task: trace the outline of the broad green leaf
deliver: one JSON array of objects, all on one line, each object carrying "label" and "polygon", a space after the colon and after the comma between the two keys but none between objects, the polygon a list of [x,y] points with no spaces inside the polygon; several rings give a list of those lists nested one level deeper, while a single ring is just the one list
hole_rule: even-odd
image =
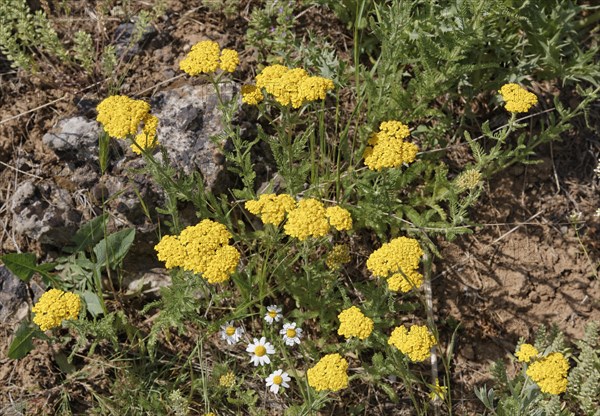
[{"label": "broad green leaf", "polygon": [[94,252],[96,255],[96,262],[99,267],[106,266],[113,269],[123,261],[133,242],[135,237],[135,229],[130,228],[112,234],[98,243],[94,248]]},{"label": "broad green leaf", "polygon": [[35,254],[29,253],[12,253],[1,256],[0,259],[9,270],[24,282],[28,282],[33,274],[38,270],[36,263],[36,258]]},{"label": "broad green leaf", "polygon": [[69,247],[65,248],[65,251],[71,253],[86,250],[99,242],[104,235],[105,224],[108,217],[107,213],[106,213],[93,219],[88,222],[81,227],[72,238],[71,240],[75,245],[75,247]]},{"label": "broad green leaf", "polygon": [[81,293],[86,305],[87,310],[94,318],[104,313],[99,299],[97,295],[90,291],[86,291]]},{"label": "broad green leaf", "polygon": [[14,338],[10,345],[8,353],[8,357],[12,359],[18,359],[22,358],[30,352],[34,348],[32,340],[34,335],[37,331],[37,328],[33,327],[28,323],[24,322],[19,328],[15,334]]}]

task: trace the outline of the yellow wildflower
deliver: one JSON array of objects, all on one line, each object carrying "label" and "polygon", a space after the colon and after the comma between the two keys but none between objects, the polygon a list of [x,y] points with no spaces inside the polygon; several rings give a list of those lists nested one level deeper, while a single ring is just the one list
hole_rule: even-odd
[{"label": "yellow wildflower", "polygon": [[150,105],[142,100],[137,100],[121,95],[115,95],[105,98],[97,107],[97,121],[101,123],[108,135],[115,138],[122,139],[137,133],[139,124],[147,117],[150,110]]},{"label": "yellow wildflower", "polygon": [[434,387],[433,385],[431,391],[429,394],[430,399],[433,400],[445,400],[448,388],[447,386],[441,386],[438,379],[436,379],[436,383]]},{"label": "yellow wildflower", "polygon": [[239,56],[237,51],[230,49],[225,48],[221,51],[220,62],[220,66],[219,64],[220,69],[226,72],[234,72],[236,68],[239,63]]},{"label": "yellow wildflower", "polygon": [[305,70],[301,68],[288,69],[289,70],[282,74],[274,88],[274,93],[272,93],[276,101],[282,105],[290,105],[294,108],[299,108],[304,102],[304,98],[299,89],[301,81],[309,76]]},{"label": "yellow wildflower", "polygon": [[[192,76],[202,73],[213,73],[218,69],[220,61],[220,49],[218,43],[213,41],[202,41],[192,46],[190,51],[183,60],[179,64],[180,69]],[[227,52],[228,61],[227,64],[230,65],[232,56]]]},{"label": "yellow wildflower", "polygon": [[225,281],[235,271],[240,259],[240,254],[234,247],[227,245],[231,235],[224,225],[205,219],[196,225],[185,228],[179,236],[164,236],[155,247],[159,260],[164,261],[167,268],[181,267],[186,270],[201,274],[210,283],[219,283]]},{"label": "yellow wildflower", "polygon": [[371,333],[373,329],[373,320],[365,316],[356,306],[349,307],[351,308],[346,309],[339,314],[338,318],[340,321],[340,326],[338,330],[338,334],[348,338],[355,336],[363,340],[367,338]]},{"label": "yellow wildflower", "polygon": [[456,177],[455,182],[456,186],[462,191],[471,189],[475,189],[478,185],[482,177],[481,173],[475,169],[467,169]]},{"label": "yellow wildflower", "polygon": [[249,105],[256,105],[263,101],[264,97],[261,91],[258,87],[251,85],[243,85],[241,89],[242,97],[242,102]]},{"label": "yellow wildflower", "polygon": [[520,346],[515,354],[516,358],[521,362],[528,363],[530,362],[539,355],[538,351],[533,345],[524,343],[520,345]]},{"label": "yellow wildflower", "polygon": [[259,216],[264,224],[271,224],[278,226],[284,219],[286,214],[295,208],[296,202],[292,196],[285,194],[280,195],[270,194],[262,194],[257,201],[247,201],[245,204],[246,209],[253,214]]},{"label": "yellow wildflower", "polygon": [[423,276],[415,270],[409,270],[403,274],[401,273],[396,273],[391,276],[387,281],[389,290],[395,292],[400,291],[404,293],[408,292],[412,289],[420,288],[423,282]]},{"label": "yellow wildflower", "polygon": [[351,260],[348,246],[344,244],[339,244],[334,246],[328,254],[326,259],[326,263],[327,267],[333,270],[337,269],[343,264],[347,263]]},{"label": "yellow wildflower", "polygon": [[35,315],[32,321],[39,326],[42,332],[52,328],[60,326],[63,320],[77,319],[79,315],[81,304],[80,297],[74,293],[66,292],[56,289],[51,289],[43,294],[31,310]]},{"label": "yellow wildflower", "polygon": [[158,143],[157,139],[156,141],[157,130],[159,119],[155,116],[148,114],[143,121],[144,125],[141,133],[136,136],[134,140],[139,147],[134,144],[133,143],[130,147],[134,153],[138,154],[142,154],[140,148],[148,150],[154,148]]},{"label": "yellow wildflower", "polygon": [[528,368],[526,373],[540,388],[542,392],[557,395],[566,391],[568,382],[567,375],[569,368],[569,363],[562,353],[556,352],[548,355],[532,363]]},{"label": "yellow wildflower", "polygon": [[312,101],[321,100],[325,99],[327,92],[334,89],[334,85],[332,80],[325,78],[317,76],[311,76],[301,80],[299,87],[299,92],[302,97],[304,101]]},{"label": "yellow wildflower", "polygon": [[326,209],[326,216],[328,217],[330,225],[337,229],[339,231],[352,229],[352,218],[350,213],[345,209],[338,206],[334,206]]},{"label": "yellow wildflower", "polygon": [[380,131],[371,135],[368,140],[369,146],[365,150],[363,157],[366,165],[372,170],[380,170],[384,168],[393,168],[401,166],[404,163],[410,163],[415,160],[418,148],[415,144],[402,141],[410,134],[408,127],[402,123],[397,121],[388,121],[380,123]]},{"label": "yellow wildflower", "polygon": [[[400,290],[404,293],[414,287],[419,287],[422,283],[423,277],[417,271],[419,266],[419,262],[424,253],[417,240],[405,237],[400,237],[382,245],[382,247],[372,253],[369,257],[366,264],[368,269],[376,276],[382,278],[389,278],[388,283],[391,290],[395,291]],[[404,273],[404,277],[400,272]]]},{"label": "yellow wildflower", "polygon": [[318,391],[327,390],[336,391],[348,387],[348,377],[346,372],[348,367],[347,361],[338,353],[325,355],[315,366],[307,370],[307,376],[308,384],[316,390]]},{"label": "yellow wildflower", "polygon": [[266,92],[272,95],[279,93],[280,83],[280,79],[289,69],[283,65],[275,64],[277,65],[266,66],[256,77],[256,86],[259,88],[264,88]]},{"label": "yellow wildflower", "polygon": [[415,362],[419,362],[423,361],[429,357],[431,348],[436,344],[435,338],[434,337],[426,326],[412,325],[408,331],[405,326],[396,327],[393,331],[387,343],[394,346],[404,354],[408,356],[411,361]]},{"label": "yellow wildflower", "polygon": [[310,236],[315,237],[321,237],[326,235],[329,231],[330,226],[326,218],[326,211],[322,203],[314,199],[305,199],[298,202],[296,208],[288,213],[288,219],[283,229],[287,235],[297,238],[302,241]]},{"label": "yellow wildflower", "polygon": [[515,83],[510,83],[502,86],[499,92],[506,104],[505,106],[506,110],[512,113],[520,113],[527,112],[532,106],[536,105],[538,101],[536,95],[527,91],[527,90]]},{"label": "yellow wildflower", "polygon": [[222,387],[230,388],[234,386],[235,384],[235,376],[233,372],[230,371],[220,377],[219,381],[219,385]]}]

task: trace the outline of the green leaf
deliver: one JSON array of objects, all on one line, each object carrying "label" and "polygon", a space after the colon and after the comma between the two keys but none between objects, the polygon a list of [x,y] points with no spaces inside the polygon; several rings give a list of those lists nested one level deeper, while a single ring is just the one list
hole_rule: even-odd
[{"label": "green leaf", "polygon": [[65,248],[65,251],[71,253],[86,250],[99,242],[104,235],[105,226],[108,216],[107,212],[93,219],[88,222],[81,227],[72,238],[71,241],[75,244],[75,248],[71,247]]},{"label": "green leaf", "polygon": [[27,283],[35,272],[38,271],[36,263],[36,255],[32,253],[12,253],[0,256],[0,259],[8,269],[20,279]]},{"label": "green leaf", "polygon": [[86,305],[87,310],[94,318],[104,313],[100,300],[96,294],[90,291],[86,291],[81,293],[81,297],[82,296]]},{"label": "green leaf", "polygon": [[93,250],[96,255],[96,263],[98,267],[107,266],[112,269],[121,263],[129,250],[135,238],[135,229],[129,228],[112,234],[98,243]]},{"label": "green leaf", "polygon": [[14,338],[10,345],[8,353],[8,357],[12,359],[18,359],[22,358],[30,352],[34,348],[32,340],[34,338],[34,334],[37,332],[37,328],[31,327],[29,323],[24,322],[19,328],[15,334]]}]

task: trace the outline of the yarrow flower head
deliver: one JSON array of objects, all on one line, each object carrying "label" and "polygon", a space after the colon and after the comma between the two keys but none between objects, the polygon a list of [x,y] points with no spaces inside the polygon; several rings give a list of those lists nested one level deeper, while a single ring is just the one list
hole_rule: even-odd
[{"label": "yarrow flower head", "polygon": [[142,133],[138,134],[134,139],[135,144],[130,145],[131,150],[138,155],[142,154],[142,149],[149,150],[153,148],[158,144],[157,137],[157,131],[159,119],[155,116],[149,114],[142,120],[143,124]]},{"label": "yarrow flower head", "polygon": [[339,231],[347,230],[351,230],[353,224],[351,214],[345,209],[341,207],[337,206],[333,206],[326,209],[326,215],[329,220],[330,225]]},{"label": "yarrow flower head", "polygon": [[315,76],[310,76],[307,71],[301,68],[289,68],[282,65],[276,64],[264,68],[256,77],[256,87],[263,89],[269,94],[273,96],[276,102],[282,105],[297,108],[308,102],[324,99],[328,91],[333,90],[334,86],[333,81],[326,78]]},{"label": "yarrow flower head", "polygon": [[251,85],[243,85],[241,88],[242,102],[249,105],[257,105],[263,101],[264,97],[261,91],[258,87]]},{"label": "yarrow flower head", "polygon": [[296,327],[296,323],[285,323],[282,330],[280,330],[280,334],[283,335],[283,339],[286,345],[293,346],[296,344],[300,344],[300,339],[302,336],[303,329]]},{"label": "yarrow flower head", "polygon": [[97,121],[102,124],[103,128],[111,137],[119,139],[124,139],[137,133],[140,123],[144,122],[144,133],[153,140],[156,134],[157,118],[149,114],[150,108],[149,104],[141,100],[136,100],[123,95],[115,95],[105,98],[97,107]]},{"label": "yarrow flower head", "polygon": [[263,337],[259,340],[254,337],[252,344],[251,342],[245,350],[250,353],[251,357],[250,361],[256,366],[261,365],[270,364],[270,358],[267,356],[275,353],[275,349],[271,343],[266,342],[266,338]]},{"label": "yarrow flower head", "polygon": [[331,251],[327,254],[326,261],[327,267],[333,270],[340,268],[342,264],[348,263],[351,259],[350,256],[349,247],[345,244],[338,244],[333,247]]},{"label": "yarrow flower head", "polygon": [[405,326],[396,327],[393,331],[388,341],[388,345],[392,345],[414,362],[420,362],[429,357],[431,348],[436,344],[435,338],[426,326],[412,325],[408,331]]},{"label": "yarrow flower head", "polygon": [[224,325],[221,326],[221,339],[226,340],[227,344],[232,345],[237,343],[240,339],[244,332],[244,329],[240,327],[236,327],[233,325],[233,321],[229,321]]},{"label": "yarrow flower head", "polygon": [[282,313],[281,315],[282,308],[276,305],[271,305],[267,307],[267,311],[265,315],[264,319],[267,323],[272,324],[274,321],[279,322],[283,317]]},{"label": "yarrow flower head", "polygon": [[348,365],[347,361],[338,353],[325,355],[315,366],[307,370],[307,376],[308,384],[316,390],[318,391],[327,390],[336,391],[348,387],[348,377],[347,373]]},{"label": "yarrow flower head", "polygon": [[462,191],[474,189],[478,186],[481,180],[482,176],[478,170],[474,169],[468,169],[456,176],[455,183],[461,192]]},{"label": "yarrow flower head", "polygon": [[219,386],[227,388],[232,388],[235,384],[235,374],[230,371],[220,376],[219,381]]},{"label": "yarrow flower head", "polygon": [[257,202],[253,200],[245,202],[245,206],[248,211],[260,217],[263,223],[278,226],[284,219],[286,214],[294,209],[296,205],[296,202],[292,196],[285,194],[280,195],[270,194],[261,194]]},{"label": "yarrow flower head", "polygon": [[220,66],[219,64],[220,69],[226,72],[230,72],[230,73],[234,72],[236,68],[239,63],[239,56],[237,51],[225,48],[221,51],[220,60]]},{"label": "yarrow flower head", "polygon": [[287,235],[297,238],[302,241],[309,237],[320,237],[324,236],[329,232],[330,226],[326,216],[326,211],[322,203],[318,200],[309,198],[301,200],[297,203],[297,207],[288,213],[288,219],[283,229]]},{"label": "yarrow flower head", "polygon": [[415,160],[418,149],[417,145],[403,140],[410,135],[408,126],[398,121],[389,121],[380,123],[380,131],[372,134],[367,141],[369,145],[365,150],[363,156],[365,165],[371,170],[381,170],[385,168],[395,168],[400,166],[405,163],[411,163]]},{"label": "yarrow flower head", "polygon": [[207,74],[216,72],[219,68],[226,72],[233,72],[239,63],[239,57],[236,51],[229,49],[224,49],[221,51],[217,42],[207,40],[199,42],[193,46],[190,51],[183,60],[179,64],[180,69],[190,75],[193,76],[203,73]]},{"label": "yarrow flower head", "polygon": [[272,393],[278,394],[280,387],[288,388],[290,387],[288,383],[291,379],[288,374],[281,369],[278,369],[269,375],[265,380],[266,385]]},{"label": "yarrow flower head", "polygon": [[538,350],[531,344],[523,343],[519,347],[515,354],[516,358],[521,362],[528,363],[532,361],[532,359],[536,358],[539,354]]},{"label": "yarrow flower head", "polygon": [[347,309],[346,309],[339,314],[338,318],[340,321],[340,326],[337,333],[347,338],[356,337],[362,340],[366,339],[371,333],[373,329],[373,320],[365,316],[357,306],[353,306]]},{"label": "yarrow flower head", "polygon": [[186,227],[179,236],[165,235],[155,247],[159,260],[164,261],[167,269],[181,267],[186,270],[201,274],[211,284],[224,282],[235,271],[240,259],[240,253],[232,246],[228,245],[231,234],[224,225],[206,219],[194,226]]},{"label": "yarrow flower head", "polygon": [[424,253],[417,240],[405,237],[400,237],[392,240],[388,243],[383,244],[382,247],[372,253],[367,260],[367,268],[376,276],[382,278],[388,278],[388,285],[390,290],[395,291],[399,290],[403,292],[407,292],[414,288],[418,288],[422,283],[423,278],[421,274],[417,272],[419,266],[419,262]]},{"label": "yarrow flower head", "polygon": [[502,86],[499,92],[506,104],[505,106],[506,110],[512,113],[521,113],[526,112],[538,102],[536,95],[532,93],[515,83],[510,83]]},{"label": "yarrow flower head", "polygon": [[557,395],[566,391],[568,382],[567,377],[569,367],[569,363],[562,353],[558,352],[554,352],[534,362],[527,368],[526,373],[540,388],[541,392]]},{"label": "yarrow flower head", "polygon": [[50,289],[41,296],[37,303],[33,306],[32,311],[35,315],[33,321],[43,331],[60,326],[63,320],[70,320],[78,318],[81,306],[80,297],[74,293],[66,292],[56,289]]}]

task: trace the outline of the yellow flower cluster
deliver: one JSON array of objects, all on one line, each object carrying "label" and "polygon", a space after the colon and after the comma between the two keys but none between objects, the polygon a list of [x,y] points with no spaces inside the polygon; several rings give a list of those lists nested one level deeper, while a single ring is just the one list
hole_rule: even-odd
[{"label": "yellow flower cluster", "polygon": [[414,288],[418,288],[422,284],[423,276],[417,270],[419,266],[419,261],[424,253],[417,240],[405,237],[400,237],[382,245],[382,247],[372,253],[367,260],[367,268],[376,276],[382,278],[388,278],[389,290],[407,292]]},{"label": "yellow flower cluster", "polygon": [[352,218],[349,212],[345,209],[338,206],[334,206],[326,209],[326,215],[329,220],[330,225],[339,231],[351,230],[353,225]]},{"label": "yellow flower cluster", "polygon": [[528,91],[517,84],[511,83],[502,86],[499,92],[506,104],[505,106],[506,110],[512,113],[520,113],[527,112],[532,106],[536,105],[538,101],[536,95]]},{"label": "yellow flower cluster", "polygon": [[348,211],[340,207],[331,207],[326,209],[320,201],[310,198],[297,202],[289,195],[262,194],[257,201],[246,201],[245,206],[248,211],[260,217],[264,223],[269,223],[277,226],[284,220],[287,213],[287,221],[284,227],[285,233],[302,241],[309,237],[321,237],[326,235],[332,226],[338,230],[350,230],[352,226],[352,218]]},{"label": "yellow flower cluster", "polygon": [[394,329],[387,343],[394,346],[404,354],[408,356],[411,361],[416,362],[424,361],[430,354],[430,350],[436,343],[435,338],[426,326],[412,325],[408,331],[405,326],[397,327]]},{"label": "yellow flower cluster", "polygon": [[186,270],[201,274],[211,284],[224,282],[235,271],[240,259],[240,254],[237,249],[228,244],[231,235],[224,225],[205,219],[196,225],[187,227],[177,236],[165,235],[155,247],[158,254],[158,259],[166,263],[166,268],[181,267]]},{"label": "yellow flower cluster", "polygon": [[363,156],[365,165],[371,170],[381,170],[384,168],[393,168],[401,166],[404,163],[410,163],[415,160],[418,149],[417,145],[402,140],[410,135],[408,126],[398,121],[388,121],[380,123],[380,132],[372,133],[368,140],[369,146],[365,150]]},{"label": "yellow flower cluster", "polygon": [[337,269],[343,264],[347,263],[351,260],[348,246],[344,244],[339,244],[334,246],[328,254],[326,258],[326,263],[327,267],[333,270]]},{"label": "yellow flower cluster", "polygon": [[242,102],[249,105],[256,105],[263,101],[264,97],[260,89],[253,85],[243,85],[241,89],[242,97]]},{"label": "yellow flower cluster", "polygon": [[288,219],[283,229],[287,235],[297,238],[302,241],[309,237],[320,237],[324,236],[329,232],[330,226],[326,218],[326,211],[322,203],[315,199],[305,199],[298,202],[296,208],[288,213]]},{"label": "yellow flower cluster", "polygon": [[229,49],[220,50],[218,43],[213,41],[201,41],[194,45],[186,56],[179,64],[180,69],[192,76],[204,73],[215,73],[219,67],[222,71],[233,72],[239,63],[239,57],[236,51]]},{"label": "yellow flower cluster", "polygon": [[338,318],[340,321],[340,326],[338,330],[338,334],[346,338],[357,337],[363,340],[369,337],[373,329],[373,320],[365,316],[357,306],[353,306],[347,309],[346,309],[339,314]]},{"label": "yellow flower cluster", "polygon": [[105,131],[112,137],[120,139],[124,139],[137,133],[140,123],[144,121],[144,127],[148,126],[148,133],[152,125],[154,135],[156,134],[157,118],[149,114],[150,108],[149,104],[141,100],[137,100],[121,95],[116,95],[105,98],[97,107],[97,121],[101,123]]},{"label": "yellow flower cluster", "polygon": [[43,294],[31,310],[35,313],[33,322],[39,326],[42,332],[52,328],[60,326],[63,320],[77,319],[79,315],[81,304],[80,297],[74,293],[66,292],[56,289],[51,289]]},{"label": "yellow flower cluster", "polygon": [[478,170],[474,169],[467,169],[460,174],[456,177],[455,182],[456,186],[462,191],[468,190],[476,188],[481,180],[482,176]]},{"label": "yellow flower cluster", "polygon": [[139,149],[151,149],[155,147],[157,143],[156,136],[159,119],[155,116],[149,114],[142,120],[143,124],[142,133],[138,134],[134,139],[134,142],[138,145],[132,144],[130,147],[134,153],[139,154],[143,152]]},{"label": "yellow flower cluster", "polygon": [[560,352],[555,352],[533,362],[525,372],[540,388],[542,392],[557,395],[566,391],[567,387],[567,375],[569,368],[569,364],[566,358]]},{"label": "yellow flower cluster", "polygon": [[263,222],[277,226],[284,220],[285,214],[293,210],[297,204],[294,198],[286,194],[279,195],[271,194],[262,194],[257,201],[247,201],[245,204],[245,208],[251,213],[260,217]]},{"label": "yellow flower cluster", "polygon": [[297,108],[308,102],[325,99],[326,93],[334,88],[333,80],[317,76],[310,76],[307,71],[301,68],[289,68],[283,65],[275,64],[264,68],[256,77],[256,87],[258,91],[250,89],[251,85],[242,90],[242,101],[249,104],[256,104],[262,100],[263,96],[260,89],[264,89],[266,92],[274,97],[275,101],[282,105]]},{"label": "yellow flower cluster", "polygon": [[235,376],[233,372],[230,371],[220,377],[219,380],[219,385],[222,387],[230,388],[234,386],[235,384]]},{"label": "yellow flower cluster", "polygon": [[336,391],[348,387],[348,377],[346,372],[348,367],[347,361],[337,353],[325,355],[314,367],[307,370],[307,374],[308,384],[316,390],[318,391],[327,390]]},{"label": "yellow flower cluster", "polygon": [[525,344],[521,344],[518,350],[515,354],[516,358],[521,362],[528,363],[530,362],[539,355],[538,351],[533,345],[524,343]]}]

